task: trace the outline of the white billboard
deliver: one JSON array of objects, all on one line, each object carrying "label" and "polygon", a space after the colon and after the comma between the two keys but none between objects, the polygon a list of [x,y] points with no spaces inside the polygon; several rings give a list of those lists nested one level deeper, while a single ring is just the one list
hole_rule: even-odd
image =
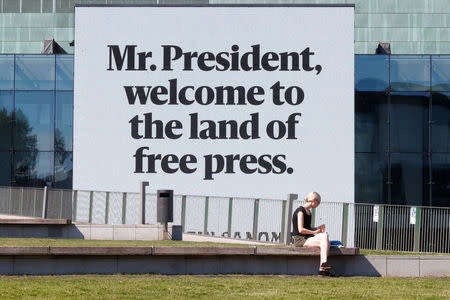
[{"label": "white billboard", "polygon": [[354,6],[311,7],[293,6],[209,6],[202,7],[164,6],[137,7],[77,6],[75,10],[74,129],[73,188],[86,190],[139,191],[139,181],[149,181],[152,189],[174,189],[176,194],[210,195],[240,197],[282,198],[288,193],[297,193],[302,196],[313,190],[320,192],[326,201],[354,201]]}]

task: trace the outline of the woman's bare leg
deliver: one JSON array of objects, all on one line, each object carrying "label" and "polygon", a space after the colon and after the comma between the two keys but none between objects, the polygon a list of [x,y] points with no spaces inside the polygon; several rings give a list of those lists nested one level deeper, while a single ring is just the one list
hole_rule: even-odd
[{"label": "woman's bare leg", "polygon": [[313,237],[307,239],[304,245],[304,247],[316,248],[320,248],[320,264],[327,262],[327,259],[329,251],[330,245],[329,238],[327,233],[321,233],[319,234],[318,234]]}]

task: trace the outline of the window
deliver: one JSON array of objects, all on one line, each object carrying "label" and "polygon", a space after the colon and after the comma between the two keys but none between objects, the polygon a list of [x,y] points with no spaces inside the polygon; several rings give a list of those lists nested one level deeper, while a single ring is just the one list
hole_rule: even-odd
[{"label": "window", "polygon": [[15,78],[15,88],[18,90],[54,90],[55,86],[55,55],[16,55]]},{"label": "window", "polygon": [[355,55],[355,91],[387,91],[389,84],[389,55]]},{"label": "window", "polygon": [[394,91],[430,91],[430,56],[391,56],[390,63],[390,79],[391,89]]}]

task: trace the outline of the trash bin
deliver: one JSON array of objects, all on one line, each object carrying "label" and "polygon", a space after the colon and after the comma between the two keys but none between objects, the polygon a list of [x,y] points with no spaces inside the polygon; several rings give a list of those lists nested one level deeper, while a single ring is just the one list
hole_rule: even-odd
[{"label": "trash bin", "polygon": [[182,226],[180,225],[172,225],[172,240],[181,241],[182,239]]},{"label": "trash bin", "polygon": [[173,190],[157,190],[157,222],[162,223],[174,222],[173,221]]}]

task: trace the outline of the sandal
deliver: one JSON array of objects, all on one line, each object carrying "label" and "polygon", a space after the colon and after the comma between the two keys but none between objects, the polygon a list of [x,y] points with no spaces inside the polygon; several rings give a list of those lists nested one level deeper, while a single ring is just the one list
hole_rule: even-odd
[{"label": "sandal", "polygon": [[331,272],[327,270],[319,270],[318,275],[321,277],[327,276],[328,277],[334,277],[335,275]]},{"label": "sandal", "polygon": [[326,262],[325,262],[320,265],[320,269],[324,270],[328,270],[332,269],[331,265],[330,265]]}]

